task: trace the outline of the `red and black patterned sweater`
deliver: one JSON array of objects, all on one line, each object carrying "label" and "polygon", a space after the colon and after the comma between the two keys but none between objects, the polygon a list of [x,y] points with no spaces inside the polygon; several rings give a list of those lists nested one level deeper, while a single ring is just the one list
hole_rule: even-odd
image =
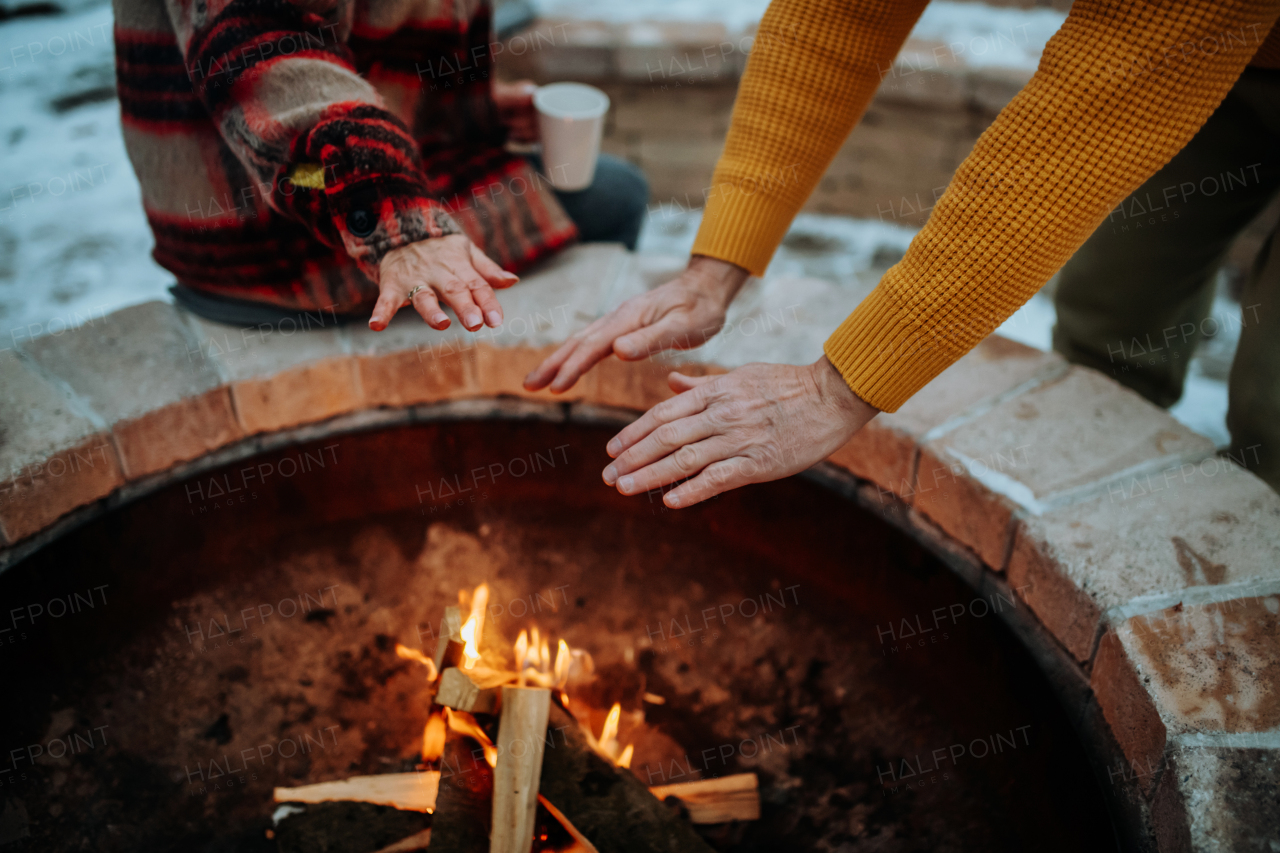
[{"label": "red and black patterned sweater", "polygon": [[302,310],[365,311],[376,301],[378,263],[389,250],[408,243],[462,230],[504,268],[515,271],[567,245],[577,232],[544,180],[523,159],[504,151],[505,133],[491,97],[491,12],[484,0],[114,0],[117,74],[126,146],[142,187],[144,206],[156,240],[154,258],[183,284],[205,292]]}]

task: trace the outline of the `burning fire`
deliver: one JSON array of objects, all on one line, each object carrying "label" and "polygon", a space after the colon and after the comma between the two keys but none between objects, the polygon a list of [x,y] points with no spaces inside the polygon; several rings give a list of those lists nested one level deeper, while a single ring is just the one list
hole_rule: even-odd
[{"label": "burning fire", "polygon": [[[589,654],[583,650],[572,649],[563,638],[558,640],[554,662],[550,650],[550,637],[543,636],[536,626],[520,632],[513,646],[515,671],[508,673],[509,682],[521,687],[536,686],[555,690],[563,706],[568,710],[570,702],[567,690],[574,665],[589,673],[594,668]],[[492,766],[496,766],[498,750],[471,714],[446,707],[432,712],[424,727],[422,739],[422,756],[424,763],[438,760],[443,753],[448,728],[475,739],[483,747],[486,760]],[[488,585],[482,583],[470,594],[469,615],[459,631],[463,644],[461,667],[475,678],[497,675],[500,682],[506,667],[495,668],[485,661],[480,646],[490,593]],[[632,743],[622,748],[617,737],[621,714],[621,703],[615,703],[607,716],[599,738],[595,738],[588,725],[582,724],[583,733],[591,746],[603,757],[621,767],[629,767],[634,751]],[[441,674],[434,660],[421,651],[397,644],[395,650],[399,658],[415,661],[426,666],[428,683],[437,681]],[[467,596],[465,590],[459,594],[460,607],[468,606]]]}]

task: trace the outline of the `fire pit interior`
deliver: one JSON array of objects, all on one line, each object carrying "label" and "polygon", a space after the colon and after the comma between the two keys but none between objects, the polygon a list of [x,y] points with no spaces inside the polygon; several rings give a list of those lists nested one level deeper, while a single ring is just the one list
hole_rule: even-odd
[{"label": "fire pit interior", "polygon": [[609,428],[555,422],[486,420],[427,423],[323,438],[234,463],[157,491],[66,536],[0,576],[0,601],[25,610],[17,630],[5,635],[0,837],[12,851],[174,851],[377,850],[432,823],[428,815],[357,804],[342,807],[344,822],[377,824],[383,837],[341,838],[337,827],[289,839],[274,820],[273,788],[420,769],[431,696],[424,667],[396,647],[434,654],[445,608],[487,583],[489,628],[510,645],[524,630],[583,651],[567,696],[598,738],[617,702],[615,753],[628,746],[631,772],[650,787],[747,772],[759,778],[759,820],[696,826],[696,831],[717,851],[1104,850],[1117,847],[1104,801],[1074,733],[1042,674],[995,614],[1013,602],[969,589],[919,545],[821,485],[801,478],[743,489],[686,512],[665,511],[658,497],[624,499],[599,482]]}]

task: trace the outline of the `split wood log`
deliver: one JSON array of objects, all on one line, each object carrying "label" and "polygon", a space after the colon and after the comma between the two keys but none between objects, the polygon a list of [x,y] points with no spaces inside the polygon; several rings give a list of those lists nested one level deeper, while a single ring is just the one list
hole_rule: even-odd
[{"label": "split wood log", "polygon": [[757,776],[753,773],[744,773],[723,777],[652,787],[648,790],[661,801],[670,796],[675,797],[687,808],[691,822],[695,824],[712,824],[756,820],[760,815],[760,806]]},{"label": "split wood log", "polygon": [[432,853],[474,853],[487,849],[489,844],[493,772],[484,757],[483,749],[476,740],[449,727],[441,763],[439,793],[432,823]]},{"label": "split wood log", "polygon": [[712,849],[693,829],[650,793],[643,783],[628,770],[616,767],[593,750],[587,742],[576,720],[557,705],[552,705],[549,716],[549,741],[544,755],[540,791],[602,853],[711,853]]},{"label": "split wood log", "polygon": [[551,698],[550,689],[504,686],[501,690],[501,712],[497,741],[498,758],[494,776],[490,853],[531,853],[539,788]]},{"label": "split wood log", "polygon": [[451,667],[441,673],[434,702],[453,709],[473,713],[493,713],[497,711],[501,685],[514,679],[516,674],[503,671],[491,670],[478,665],[475,672],[470,673],[458,667]]},{"label": "split wood log", "polygon": [[[291,788],[274,788],[274,800],[279,803],[311,803],[353,801],[392,807],[396,809],[431,813],[435,809],[440,781],[439,770],[358,777]],[[672,795],[684,803],[693,824],[707,824],[758,819],[760,809],[756,774],[747,774],[652,787],[649,791],[661,801]],[[568,821],[552,804],[543,803],[562,824]],[[572,833],[576,831],[570,823],[565,827]]]},{"label": "split wood log", "polygon": [[445,610],[441,623],[436,654],[434,660],[437,672],[443,672],[446,667],[452,667],[460,665],[463,661],[463,652],[465,645],[461,635],[463,620],[460,608],[456,606],[448,606]]},{"label": "split wood log", "polygon": [[309,803],[355,801],[393,807],[402,810],[432,812],[436,804],[440,780],[440,771],[419,772],[350,777],[345,780],[326,782],[291,788],[278,787],[273,790],[273,799],[280,803],[292,802]]}]

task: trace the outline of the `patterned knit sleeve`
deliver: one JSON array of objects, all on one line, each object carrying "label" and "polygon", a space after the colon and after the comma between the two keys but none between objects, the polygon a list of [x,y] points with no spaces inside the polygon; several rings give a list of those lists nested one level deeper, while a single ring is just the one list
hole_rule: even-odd
[{"label": "patterned knit sleeve", "polygon": [[377,282],[379,261],[389,250],[420,240],[461,231],[441,206],[428,196],[415,142],[407,128],[385,108],[376,90],[356,73],[346,39],[350,29],[350,0],[165,0],[192,85],[231,150],[266,191],[263,195],[275,210],[304,224],[325,244],[344,247],[366,275]]},{"label": "patterned knit sleeve", "polygon": [[825,352],[857,395],[879,409],[893,411],[1021,307],[1072,256],[1117,204],[1174,157],[1217,108],[1273,26],[1280,7],[1278,0],[1163,0],[1076,0],[1062,28],[1048,43],[1036,74],[982,135],[903,257],[825,343]]}]

